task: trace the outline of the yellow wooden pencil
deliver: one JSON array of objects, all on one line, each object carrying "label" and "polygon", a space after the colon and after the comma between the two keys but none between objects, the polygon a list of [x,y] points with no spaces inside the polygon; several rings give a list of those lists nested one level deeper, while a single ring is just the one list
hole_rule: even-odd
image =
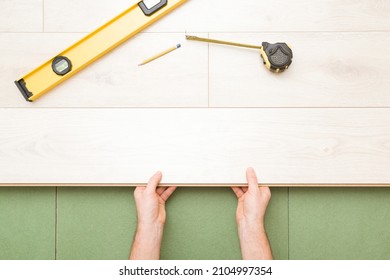
[{"label": "yellow wooden pencil", "polygon": [[181,46],[182,45],[178,44],[177,45],[173,47],[168,49],[165,51],[150,58],[146,60],[140,64],[138,65],[141,66],[147,64],[155,60],[172,52],[180,48]]}]

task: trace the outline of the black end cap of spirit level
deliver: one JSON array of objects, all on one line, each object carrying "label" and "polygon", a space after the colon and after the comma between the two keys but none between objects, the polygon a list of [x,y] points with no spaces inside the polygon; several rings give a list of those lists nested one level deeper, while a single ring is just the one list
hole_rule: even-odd
[{"label": "black end cap of spirit level", "polygon": [[22,94],[26,101],[31,102],[33,101],[29,100],[29,99],[32,95],[33,97],[33,93],[28,90],[27,88],[26,81],[25,83],[24,79],[22,79],[18,81],[15,81],[15,83],[18,88]]},{"label": "black end cap of spirit level", "polygon": [[168,1],[169,0],[160,0],[160,3],[156,4],[156,5],[149,9],[145,4],[144,1],[139,2],[138,5],[146,16],[150,16],[159,10],[163,7],[167,5]]}]

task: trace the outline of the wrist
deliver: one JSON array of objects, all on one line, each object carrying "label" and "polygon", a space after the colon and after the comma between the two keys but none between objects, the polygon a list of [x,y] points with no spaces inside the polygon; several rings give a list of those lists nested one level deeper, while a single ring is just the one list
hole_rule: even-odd
[{"label": "wrist", "polygon": [[147,224],[138,223],[137,230],[135,235],[133,244],[130,256],[130,259],[135,260],[158,260],[160,257],[160,252],[164,225],[159,223]]},{"label": "wrist", "polygon": [[260,220],[261,221],[254,221],[256,220],[249,221],[245,219],[243,219],[237,222],[239,233],[240,234],[248,235],[252,235],[265,234],[265,228],[264,221]]},{"label": "wrist", "polygon": [[164,228],[164,224],[156,222],[157,223],[138,223],[135,238],[143,242],[156,242],[161,241],[163,233]]},{"label": "wrist", "polygon": [[238,231],[242,256],[244,260],[267,259],[272,259],[272,254],[263,222],[252,222],[242,221],[238,223]]}]

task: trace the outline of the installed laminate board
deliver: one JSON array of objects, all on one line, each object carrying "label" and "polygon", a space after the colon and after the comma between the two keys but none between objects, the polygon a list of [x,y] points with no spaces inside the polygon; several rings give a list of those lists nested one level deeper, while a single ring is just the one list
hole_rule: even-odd
[{"label": "installed laminate board", "polygon": [[[141,34],[125,43],[87,68],[48,93],[33,103],[26,102],[13,82],[37,67],[85,35],[86,34],[0,34],[0,47],[2,59],[0,85],[0,107],[144,107],[208,107],[208,46],[185,42],[184,34],[176,33],[174,34]],[[160,59],[142,67],[137,66],[142,61],[180,42],[184,44],[182,48]],[[28,45],[24,44],[26,40],[30,42]],[[204,36],[207,34],[198,34]]]},{"label": "installed laminate board", "polygon": [[234,41],[259,45],[262,41],[275,42],[281,41],[291,43],[294,53],[293,63],[290,69],[280,75],[269,72],[263,65],[258,50],[243,49],[210,44],[210,106],[215,107],[386,107],[390,106],[390,70],[388,66],[390,59],[390,52],[383,52],[378,56],[373,55],[374,50],[368,47],[365,41],[376,46],[385,46],[390,44],[390,32],[385,32],[361,33],[289,33],[283,34],[265,33],[231,34],[210,34],[210,38]]},{"label": "installed laminate board", "polygon": [[39,32],[43,31],[43,0],[0,0],[0,32]]},{"label": "installed laminate board", "polygon": [[289,199],[289,224],[290,258],[302,260],[329,260],[349,259],[358,260],[372,260],[377,259],[390,260],[390,237],[389,233],[390,227],[390,189],[363,188],[359,189],[299,189],[291,188]]},{"label": "installed laminate board", "polygon": [[63,1],[53,0],[45,0],[44,7],[45,5],[45,32],[89,32],[97,28],[110,20],[139,1],[135,0],[117,0],[113,1],[107,0],[92,1],[86,0],[67,0]]},{"label": "installed laminate board", "polygon": [[390,184],[390,109],[157,109],[16,109],[1,109],[0,114],[0,154],[2,158],[0,184],[45,184],[54,185],[69,184],[132,185],[145,182],[155,171],[160,170],[165,174],[163,183],[184,185],[193,184],[219,184],[228,185],[245,183],[245,167],[252,166],[258,171],[261,182],[268,184]]},{"label": "installed laminate board", "polygon": [[[389,32],[365,33],[321,33],[317,34],[299,33],[275,34],[211,34],[211,37],[259,44],[262,40],[291,42],[295,55],[292,67],[283,74],[277,75],[270,72],[262,65],[261,59],[257,51],[216,45],[210,45],[210,54],[208,58],[208,44],[184,41],[184,34],[141,34],[131,40],[47,94],[32,104],[25,102],[13,82],[48,59],[52,55],[81,38],[83,34],[0,34],[3,63],[0,67],[3,74],[0,80],[0,107],[208,107],[208,102],[213,107],[390,107],[390,96],[388,92],[390,85],[390,71],[387,63],[390,59],[390,53],[385,52],[379,56],[372,55],[361,42],[369,41],[377,45],[385,45],[390,44]],[[183,48],[170,55],[143,67],[137,65],[146,58],[178,42],[183,42]],[[27,46],[22,43],[27,38],[31,43]],[[210,70],[210,89],[208,84]]]},{"label": "installed laminate board", "polygon": [[[345,1],[333,0],[318,0],[314,1],[300,0],[293,1],[281,0],[268,1],[248,0],[243,3],[232,0],[189,0],[184,5],[148,29],[147,32],[248,32],[271,31],[365,31],[390,30],[390,1],[376,0]],[[45,0],[45,30],[52,32],[86,32],[91,31],[116,14],[137,2],[121,0],[113,2],[108,0],[102,0],[98,2],[90,0],[77,1],[61,0]]]}]

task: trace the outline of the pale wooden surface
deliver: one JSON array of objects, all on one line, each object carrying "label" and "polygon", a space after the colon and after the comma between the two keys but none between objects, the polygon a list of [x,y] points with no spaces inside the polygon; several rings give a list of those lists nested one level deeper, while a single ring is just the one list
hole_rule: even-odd
[{"label": "pale wooden surface", "polygon": [[[156,33],[140,34],[100,60],[81,73],[52,91],[33,104],[25,103],[12,81],[33,69],[53,54],[80,38],[85,34],[0,34],[3,58],[2,65],[4,70],[0,85],[3,95],[0,101],[1,107],[209,107],[385,107],[390,107],[390,66],[390,53],[380,48],[390,45],[390,32],[338,33],[320,32],[322,33],[260,33],[230,34],[210,33],[210,37],[259,44],[264,40],[269,42],[286,41],[292,44],[295,56],[291,69],[280,75],[273,74],[264,67],[258,51],[215,45],[186,41],[184,33]],[[154,54],[171,46],[181,42],[184,46],[175,53],[143,67],[138,67],[139,63]],[[26,40],[32,42],[29,46],[23,44]],[[208,36],[203,33],[192,33],[201,36]],[[370,42],[370,47],[362,42]],[[7,43],[11,43],[13,47],[9,48]]]},{"label": "pale wooden surface", "polygon": [[259,52],[216,45],[210,46],[210,105],[216,107],[377,107],[390,106],[390,52],[382,51],[380,46],[390,46],[390,32],[350,33],[334,33],[322,32],[320,33],[309,33],[263,34],[259,33],[233,34],[211,34],[216,38],[259,44],[263,40],[271,42],[279,41],[291,42],[295,56],[292,67],[281,75],[275,75],[263,67]]},{"label": "pale wooden surface", "polygon": [[[43,18],[43,4],[44,0],[0,0],[0,32],[42,32],[44,27]],[[2,43],[2,48],[4,47]]]},{"label": "pale wooden surface", "polygon": [[[180,185],[234,184],[244,183],[243,171],[250,165],[256,167],[263,182],[283,185],[390,185],[390,77],[390,54],[386,48],[390,42],[390,2],[377,0],[343,1],[336,0],[258,1],[190,0],[174,12],[31,105],[24,101],[13,82],[137,1],[118,0],[82,1],[58,0],[1,0],[0,5],[0,168],[0,185],[15,184],[30,185],[46,183],[50,185],[79,184],[115,185],[145,182],[155,170],[164,170],[164,183],[176,183]],[[286,41],[292,45],[295,55],[292,67],[282,75],[274,75],[264,68],[256,51],[184,41],[185,32],[200,36],[254,43]],[[183,43],[182,49],[144,67],[136,66],[144,59],[177,43]]]},{"label": "pale wooden surface", "polygon": [[164,184],[228,184],[245,182],[245,170],[248,165],[256,168],[263,183],[294,184],[335,184],[339,183],[352,184],[384,184],[390,182],[390,116],[387,109],[234,109],[88,109],[51,109],[39,110],[5,109],[0,112],[1,142],[0,153],[3,159],[0,163],[0,182],[5,183],[50,183],[54,185],[62,183],[92,183],[131,184],[144,183],[145,179],[159,169],[164,172]]},{"label": "pale wooden surface", "polygon": [[[150,28],[147,32],[245,32],[294,31],[368,31],[389,30],[390,1],[384,0],[296,0],[292,1],[284,0],[275,0],[271,1],[255,0],[238,1],[228,0],[189,0],[178,10],[174,11],[172,15],[163,19],[156,25]],[[45,0],[45,30],[51,32],[88,32],[101,25],[102,21],[110,19],[131,4],[138,2],[134,0],[101,0],[97,1],[91,0]],[[58,18],[59,11],[64,15]]]},{"label": "pale wooden surface", "polygon": [[[81,38],[84,34],[47,34],[42,33],[38,34],[0,34],[0,44],[3,49],[2,71],[3,75],[0,81],[1,94],[0,107],[24,107],[28,108],[45,107],[208,107],[208,46],[195,44],[183,41],[184,33],[142,34],[124,44],[77,75],[53,90],[34,103],[26,103],[12,81],[29,72],[51,56]],[[140,68],[138,64],[149,57],[180,42],[183,43],[183,47],[175,52],[150,64]],[[32,43],[28,46],[24,45],[25,40]],[[11,42],[13,48],[7,47],[7,42]],[[208,35],[201,32],[200,36]]]}]

